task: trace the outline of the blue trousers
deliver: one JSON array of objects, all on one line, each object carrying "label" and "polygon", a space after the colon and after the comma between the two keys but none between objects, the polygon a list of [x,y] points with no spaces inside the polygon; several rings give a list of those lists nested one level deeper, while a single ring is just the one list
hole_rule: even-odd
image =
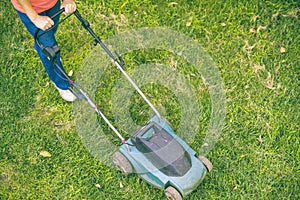
[{"label": "blue trousers", "polygon": [[[63,90],[65,90],[69,88],[70,84],[69,82],[55,65],[51,62],[50,61],[42,51],[40,47],[35,43],[34,42],[34,47],[37,52],[44,67],[50,79],[54,82],[57,87]],[[55,33],[57,30],[57,25],[56,27],[42,35],[39,39],[40,42],[44,47],[49,46],[57,45],[57,42],[55,38]],[[18,15],[19,15],[21,20],[31,35],[34,36],[35,32],[36,32],[37,28],[30,20],[27,15],[21,12],[17,11]],[[55,6],[50,9],[43,12],[39,13],[39,15],[47,16],[51,16],[58,11],[59,11],[60,7],[60,1],[58,0],[58,1]],[[60,58],[60,54],[59,52],[56,58],[56,62],[60,67],[64,72],[64,70]],[[53,19],[53,20],[56,25],[59,21],[59,16],[58,16]],[[38,34],[41,34],[45,32],[41,30]]]}]

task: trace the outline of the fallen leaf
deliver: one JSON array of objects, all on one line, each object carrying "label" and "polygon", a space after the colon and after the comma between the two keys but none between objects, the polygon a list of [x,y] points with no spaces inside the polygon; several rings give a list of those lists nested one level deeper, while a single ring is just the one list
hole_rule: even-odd
[{"label": "fallen leaf", "polygon": [[124,187],[121,181],[120,183],[120,188],[123,188]]},{"label": "fallen leaf", "polygon": [[186,23],[187,28],[188,27],[192,25],[190,24],[193,22],[190,21]]},{"label": "fallen leaf", "polygon": [[47,151],[41,151],[40,154],[40,156],[47,157],[51,157],[52,155]]},{"label": "fallen leaf", "polygon": [[204,143],[203,146],[204,147],[208,147],[210,145],[208,143]]},{"label": "fallen leaf", "polygon": [[260,16],[255,16],[251,18],[251,21],[255,22],[259,17]]},{"label": "fallen leaf", "polygon": [[258,141],[261,143],[265,142],[264,141],[261,135],[259,135]]},{"label": "fallen leaf", "polygon": [[221,22],[221,26],[224,27],[226,26],[226,23],[223,22],[222,24]]},{"label": "fallen leaf", "polygon": [[179,4],[175,2],[170,2],[169,5],[172,6]]},{"label": "fallen leaf", "polygon": [[276,13],[272,15],[272,19],[277,18],[279,15],[279,13]]},{"label": "fallen leaf", "polygon": [[267,26],[259,26],[257,29],[258,32],[262,30],[268,29],[267,28]]},{"label": "fallen leaf", "polygon": [[100,184],[95,184],[95,187],[100,189],[101,188]]},{"label": "fallen leaf", "polygon": [[238,189],[238,186],[232,186],[234,187],[231,189],[236,190]]},{"label": "fallen leaf", "polygon": [[285,53],[286,51],[287,50],[283,47],[281,47],[280,50],[281,53]]},{"label": "fallen leaf", "polygon": [[255,33],[256,31],[256,29],[254,28],[250,28],[249,32],[250,30],[250,33]]}]

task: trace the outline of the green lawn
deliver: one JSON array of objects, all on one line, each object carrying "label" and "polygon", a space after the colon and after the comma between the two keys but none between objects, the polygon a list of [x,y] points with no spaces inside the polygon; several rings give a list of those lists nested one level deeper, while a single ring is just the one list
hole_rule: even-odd
[{"label": "green lawn", "polygon": [[[77,0],[77,5],[80,12],[91,24],[92,28],[104,41],[117,34],[139,28],[148,27],[159,27],[169,29],[180,33],[202,45],[216,63],[226,95],[226,115],[222,131],[216,145],[206,156],[212,161],[214,168],[197,189],[185,199],[300,199],[300,141],[299,126],[300,24],[300,1],[273,0],[267,1],[202,0],[161,1],[140,0],[116,1]],[[93,156],[85,146],[76,127],[77,122],[74,116],[73,104],[64,102],[49,80],[33,48],[33,40],[26,31],[9,1],[1,0],[0,5],[1,56],[0,64],[0,199],[165,199],[164,192],[149,185],[136,175],[124,176],[118,171]],[[195,90],[198,105],[203,114],[199,117],[198,139],[189,144],[198,151],[202,144],[211,116],[210,94],[207,86],[193,66],[179,56],[162,49],[142,49],[129,52],[124,55],[125,67],[129,74],[134,72],[136,66],[151,63],[161,63],[183,76]],[[93,49],[93,40],[73,17],[69,22],[60,25],[57,37],[61,48],[64,65],[67,71],[73,70],[75,80],[78,71]],[[161,88],[155,83],[141,87],[154,103],[161,106],[165,116],[177,131],[181,114],[179,102],[169,88]],[[111,70],[105,72],[97,85],[95,98],[99,106],[110,120],[114,121],[112,100],[114,86],[122,76],[118,70],[111,66]],[[135,93],[129,108],[133,120],[139,124],[145,123],[149,114],[147,107]],[[105,134],[110,138],[111,131],[105,126]],[[51,157],[40,155],[44,151],[49,152]],[[99,118],[99,125],[105,125]]]}]

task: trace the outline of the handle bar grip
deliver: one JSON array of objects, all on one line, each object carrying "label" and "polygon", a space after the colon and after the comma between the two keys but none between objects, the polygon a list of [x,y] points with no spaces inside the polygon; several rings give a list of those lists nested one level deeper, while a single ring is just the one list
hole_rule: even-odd
[{"label": "handle bar grip", "polygon": [[61,14],[65,11],[65,8],[61,8],[61,9],[51,16],[50,18],[53,19],[57,16]]},{"label": "handle bar grip", "polygon": [[[55,13],[51,16],[50,17],[52,20],[56,17],[61,14],[65,11],[65,8],[61,8],[60,10]],[[39,31],[40,31],[42,30],[38,28],[35,33],[34,36],[35,41],[39,40],[38,39],[38,35]]]}]

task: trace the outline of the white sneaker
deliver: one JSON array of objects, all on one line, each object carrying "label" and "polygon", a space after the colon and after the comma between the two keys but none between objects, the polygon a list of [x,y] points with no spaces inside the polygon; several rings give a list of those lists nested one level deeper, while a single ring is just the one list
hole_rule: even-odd
[{"label": "white sneaker", "polygon": [[70,90],[66,89],[68,90],[63,90],[59,88],[56,86],[56,87],[59,92],[61,97],[65,100],[69,102],[72,102],[76,100],[76,97]]}]

